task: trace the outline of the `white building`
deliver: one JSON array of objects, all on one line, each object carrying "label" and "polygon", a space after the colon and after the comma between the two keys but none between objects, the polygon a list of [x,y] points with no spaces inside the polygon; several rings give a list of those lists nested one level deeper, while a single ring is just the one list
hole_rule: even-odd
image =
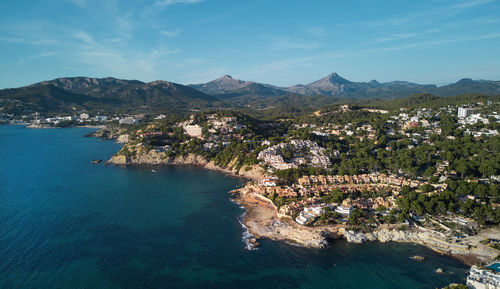
[{"label": "white building", "polygon": [[458,110],[458,117],[461,118],[465,118],[471,114],[472,113],[472,109],[468,108],[459,107]]},{"label": "white building", "polygon": [[202,135],[202,127],[198,125],[188,125],[184,126],[184,132],[191,137],[201,137]]},{"label": "white building", "polygon": [[127,124],[131,125],[132,124],[136,124],[137,122],[137,120],[135,118],[131,117],[127,117],[123,118],[119,120],[119,124]]},{"label": "white building", "polygon": [[[107,121],[108,117],[107,116],[103,116],[97,115],[99,116],[95,116],[95,120],[97,121],[101,121],[102,122]],[[137,123],[137,121],[134,122]]]},{"label": "white building", "polygon": [[469,276],[467,278],[467,287],[474,289],[493,289],[500,288],[500,274],[499,274],[493,270],[481,269],[476,266],[472,266],[470,272]]},{"label": "white building", "polygon": [[299,215],[295,220],[298,224],[303,225],[305,225],[310,222],[314,220],[315,217],[312,215],[304,211],[301,211],[299,214]]},{"label": "white building", "polygon": [[331,205],[322,204],[306,207],[299,214],[295,220],[298,224],[303,225],[307,224],[311,222],[326,212],[325,207],[332,207]]},{"label": "white building", "polygon": [[341,206],[337,206],[335,210],[335,212],[336,212],[344,216],[349,216],[353,208],[352,206],[347,207]]},{"label": "white building", "polygon": [[271,177],[264,178],[259,181],[260,185],[268,187],[273,187],[277,185],[277,177],[273,176],[269,176]]},{"label": "white building", "polygon": [[89,119],[89,114],[85,113],[81,113],[80,115],[80,119],[84,120]]}]

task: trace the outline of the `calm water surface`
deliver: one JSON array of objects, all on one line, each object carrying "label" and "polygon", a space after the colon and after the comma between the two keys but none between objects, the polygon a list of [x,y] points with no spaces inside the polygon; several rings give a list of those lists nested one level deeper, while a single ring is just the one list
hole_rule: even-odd
[{"label": "calm water surface", "polygon": [[[172,167],[156,168],[156,173],[147,168],[124,168],[89,164],[93,158],[107,159],[121,147],[111,142],[83,137],[90,129],[32,130],[14,126],[0,126],[0,288],[285,288],[435,288],[464,280],[466,267],[453,259],[439,255],[421,246],[395,243],[387,244],[374,243],[355,245],[340,241],[329,248],[322,250],[299,248],[263,239],[258,250],[246,250],[242,238],[243,229],[237,220],[244,211],[229,200],[228,191],[241,185],[243,181],[213,172],[191,167]],[[422,263],[408,258],[417,254],[427,257]],[[434,273],[438,267],[444,268],[446,273],[441,275]]]}]

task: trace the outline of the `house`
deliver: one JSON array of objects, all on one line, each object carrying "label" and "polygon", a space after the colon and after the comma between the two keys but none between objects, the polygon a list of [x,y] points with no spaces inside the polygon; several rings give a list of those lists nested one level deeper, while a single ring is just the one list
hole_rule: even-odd
[{"label": "house", "polygon": [[335,210],[335,212],[336,212],[344,216],[349,216],[352,211],[353,207],[351,206],[337,206]]},{"label": "house", "polygon": [[138,123],[137,122],[137,120],[135,118],[131,117],[126,117],[124,118],[123,118],[119,120],[119,124],[126,124],[130,125]]},{"label": "house", "polygon": [[271,177],[264,178],[259,181],[259,184],[266,187],[273,187],[277,185],[276,180],[277,182],[277,177],[273,176],[269,176]]},{"label": "house", "polygon": [[184,126],[184,133],[190,136],[191,137],[202,137],[202,127],[198,125],[188,125]]},{"label": "house", "polygon": [[481,269],[476,266],[472,266],[470,270],[469,276],[467,276],[467,287],[475,289],[487,289],[500,288],[500,275],[498,271],[499,263],[494,264],[489,266],[488,269]]},{"label": "house", "polygon": [[304,211],[302,211],[299,213],[299,217],[298,215],[295,220],[298,224],[303,225],[305,225],[309,223],[315,219],[316,218],[312,215]]}]

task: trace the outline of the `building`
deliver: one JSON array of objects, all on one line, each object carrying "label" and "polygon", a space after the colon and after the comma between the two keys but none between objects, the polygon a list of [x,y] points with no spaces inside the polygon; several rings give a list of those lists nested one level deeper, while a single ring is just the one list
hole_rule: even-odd
[{"label": "building", "polygon": [[472,109],[468,108],[459,107],[458,110],[458,117],[461,118],[465,118],[471,114],[472,113]]},{"label": "building", "polygon": [[496,263],[488,267],[490,269],[481,269],[476,266],[472,266],[468,277],[467,278],[467,287],[475,289],[489,289],[500,288],[500,275],[498,271],[500,264]]},{"label": "building", "polygon": [[85,113],[81,113],[83,114],[80,114],[80,119],[84,120],[89,119],[89,114]]},{"label": "building", "polygon": [[124,118],[123,118],[119,120],[119,124],[129,124],[127,125],[136,124],[137,122],[137,120],[135,118],[131,117],[126,117]]},{"label": "building", "polygon": [[303,225],[307,225],[305,224],[309,223],[315,219],[316,218],[312,215],[304,211],[302,211],[299,213],[299,217],[298,215],[295,220],[298,224]]},{"label": "building", "polygon": [[[96,117],[95,115],[95,120],[98,121],[103,122],[107,121],[108,117],[106,116],[97,115]],[[135,123],[137,123],[137,120],[134,119]]]},{"label": "building", "polygon": [[201,137],[202,135],[202,127],[198,125],[187,125],[185,126],[184,127],[184,133],[190,136],[191,137]]},{"label": "building", "polygon": [[305,207],[299,214],[295,220],[298,224],[303,225],[305,225],[313,221],[318,217],[325,213],[325,204],[321,204],[323,205],[320,205]]},{"label": "building", "polygon": [[273,187],[277,185],[277,177],[273,176],[269,176],[271,177],[264,178],[259,181],[259,184],[266,187]]},{"label": "building", "polygon": [[349,216],[353,208],[352,206],[346,207],[348,206],[337,206],[335,210],[335,212],[336,212],[344,216]]}]

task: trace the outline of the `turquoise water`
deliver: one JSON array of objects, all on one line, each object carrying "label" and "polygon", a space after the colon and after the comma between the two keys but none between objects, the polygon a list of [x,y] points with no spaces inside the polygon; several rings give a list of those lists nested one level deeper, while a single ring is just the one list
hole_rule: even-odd
[{"label": "turquoise water", "polygon": [[500,263],[493,263],[495,264],[491,264],[491,265],[487,267],[489,268],[496,271],[496,272],[500,272]]},{"label": "turquoise water", "polygon": [[[264,239],[257,250],[246,250],[242,238],[243,229],[237,220],[244,211],[229,200],[228,191],[242,184],[242,181],[213,172],[191,167],[172,167],[156,168],[157,174],[146,168],[124,168],[89,164],[93,158],[107,159],[121,147],[111,142],[82,137],[89,129],[32,130],[13,126],[0,126],[0,288],[285,288],[435,288],[464,280],[466,267],[453,259],[439,255],[423,247],[409,244],[386,244],[374,243],[355,245],[340,241],[329,248],[321,250],[300,248]],[[423,262],[413,261],[409,257],[417,254],[427,257]],[[441,275],[434,273],[438,267],[444,268],[446,273]]]}]

